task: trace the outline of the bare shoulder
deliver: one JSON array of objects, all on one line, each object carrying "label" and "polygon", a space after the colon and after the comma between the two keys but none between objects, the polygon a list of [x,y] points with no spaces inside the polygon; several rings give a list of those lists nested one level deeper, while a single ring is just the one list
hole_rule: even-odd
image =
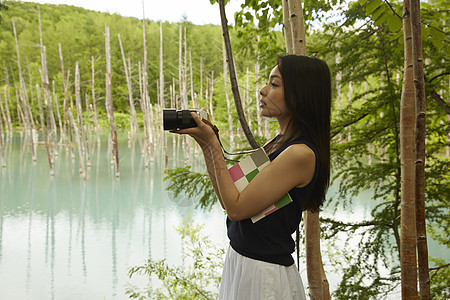
[{"label": "bare shoulder", "polygon": [[315,173],[316,159],[314,151],[305,144],[295,144],[288,147],[279,155],[275,161],[279,160],[280,165],[286,173],[294,179],[294,186],[300,188],[306,186],[312,179]]},{"label": "bare shoulder", "polygon": [[315,154],[313,150],[305,144],[295,144],[286,148],[280,155],[280,157],[291,160],[294,164],[315,164]]}]

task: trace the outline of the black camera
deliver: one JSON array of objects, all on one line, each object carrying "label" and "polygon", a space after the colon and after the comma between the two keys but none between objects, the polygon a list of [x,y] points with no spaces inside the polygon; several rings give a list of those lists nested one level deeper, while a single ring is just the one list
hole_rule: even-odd
[{"label": "black camera", "polygon": [[191,115],[191,112],[195,112],[199,115],[200,119],[206,118],[207,114],[205,110],[199,110],[201,111],[193,110],[185,110],[167,109],[163,109],[163,126],[164,130],[173,130],[189,128],[194,127],[198,127],[195,121]]}]

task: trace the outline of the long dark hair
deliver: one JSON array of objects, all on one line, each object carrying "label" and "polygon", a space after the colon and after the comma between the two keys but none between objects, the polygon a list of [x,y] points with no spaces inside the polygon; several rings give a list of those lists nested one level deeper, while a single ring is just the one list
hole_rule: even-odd
[{"label": "long dark hair", "polygon": [[329,68],[324,61],[314,57],[295,55],[287,55],[285,56],[280,56],[277,63],[284,85],[284,95],[287,108],[292,112],[292,116],[284,134],[276,143],[276,148],[283,146],[301,137],[304,137],[310,140],[318,150],[318,177],[310,198],[303,204],[303,209],[315,212],[319,211],[325,199],[325,195],[328,188],[330,175],[330,121],[331,99],[331,81]]}]

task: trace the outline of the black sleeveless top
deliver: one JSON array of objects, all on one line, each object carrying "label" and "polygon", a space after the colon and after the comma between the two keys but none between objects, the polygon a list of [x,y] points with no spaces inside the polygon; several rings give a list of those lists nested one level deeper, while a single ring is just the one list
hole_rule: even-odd
[{"label": "black sleeveless top", "polygon": [[289,192],[293,202],[272,213],[255,223],[252,223],[251,219],[247,219],[240,221],[232,221],[227,217],[227,231],[231,246],[235,251],[244,256],[261,261],[287,266],[293,265],[294,261],[291,254],[294,252],[295,244],[292,235],[298,227],[302,217],[302,208],[303,204],[310,195],[313,188],[317,180],[318,166],[318,152],[315,146],[308,140],[301,138],[278,149],[269,155],[271,161],[275,159],[280,153],[288,147],[294,144],[305,144],[315,152],[316,161],[315,172],[313,178],[309,184],[302,188],[293,188]]}]

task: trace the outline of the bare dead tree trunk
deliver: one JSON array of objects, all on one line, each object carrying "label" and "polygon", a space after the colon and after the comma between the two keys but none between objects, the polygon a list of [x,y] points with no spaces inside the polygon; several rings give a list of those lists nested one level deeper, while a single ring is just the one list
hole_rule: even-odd
[{"label": "bare dead tree trunk", "polygon": [[113,107],[112,91],[111,78],[112,78],[111,65],[110,42],[109,27],[105,24],[105,42],[106,48],[105,46],[106,58],[106,108],[108,115],[110,124],[112,143],[112,148],[111,163],[114,164],[115,159],[116,171],[116,175],[117,179],[120,175],[119,164],[118,148],[117,133],[116,126],[114,122]]},{"label": "bare dead tree trunk", "polygon": [[16,46],[17,60],[19,75],[19,85],[20,83],[19,93],[20,97],[16,97],[18,101],[17,102],[19,106],[19,100],[23,108],[21,109],[23,116],[23,121],[25,132],[30,132],[31,138],[33,134],[33,125],[31,109],[29,104],[26,86],[22,73],[20,54],[18,40],[14,20],[12,22]]},{"label": "bare dead tree trunk", "polygon": [[60,135],[60,142],[62,142],[63,141],[62,136],[64,135],[63,130],[62,120],[60,112],[59,103],[55,90],[55,83],[56,82],[52,81],[53,93],[53,101],[55,104],[55,109],[57,113],[58,123]]},{"label": "bare dead tree trunk", "polygon": [[245,119],[245,115],[243,109],[239,89],[235,68],[231,45],[228,28],[227,20],[225,12],[225,5],[224,0],[218,0],[219,4],[221,19],[222,29],[225,45],[227,56],[230,80],[236,108],[239,120],[244,133],[251,147],[255,149],[259,147]]},{"label": "bare dead tree trunk", "polygon": [[428,262],[428,254],[426,230],[425,207],[425,163],[426,153],[425,149],[426,129],[426,105],[422,50],[421,24],[420,17],[420,1],[416,0],[410,0],[412,40],[412,55],[414,67],[414,85],[416,104],[415,144],[415,194],[417,242],[419,278],[420,295],[420,299],[431,299],[430,290],[430,282]]},{"label": "bare dead tree trunk", "polygon": [[[4,139],[3,122],[5,122],[6,125],[6,121],[4,121],[2,121],[2,117],[1,119],[0,117],[0,156],[2,164],[2,168],[6,168],[5,148],[4,145]],[[0,105],[1,103],[1,97],[0,99]],[[3,114],[3,108],[2,110],[2,116]],[[6,119],[4,117],[3,119],[4,120]]]},{"label": "bare dead tree trunk", "polygon": [[142,99],[143,115],[145,119],[143,124],[147,124],[146,129],[146,135],[145,157],[146,155],[145,165],[147,168],[149,160],[153,160],[153,135],[154,133],[153,128],[153,124],[152,109],[148,92],[148,75],[147,46],[146,27],[146,23],[144,11],[144,0],[142,1],[143,11],[143,31],[144,53],[144,61],[142,69],[142,78],[143,90]]},{"label": "bare dead tree trunk", "polygon": [[[165,108],[164,91],[164,74],[163,53],[163,39],[162,22],[160,22],[160,63],[159,68],[160,66],[159,86],[159,90],[160,104],[161,110]],[[163,123],[162,121],[159,129],[161,133],[162,137],[164,156],[165,165],[165,169],[169,168],[168,167],[168,152],[167,147],[166,134],[163,127]]]},{"label": "bare dead tree trunk", "polygon": [[137,120],[136,112],[133,97],[132,83],[131,76],[131,65],[129,61],[127,65],[127,63],[120,36],[118,33],[118,37],[122,56],[127,84],[129,97],[129,101],[131,110],[132,118],[132,123],[133,125],[131,129],[131,134],[133,138],[134,138],[137,133],[139,144],[139,145],[142,149],[142,144],[140,135],[139,126]]},{"label": "bare dead tree trunk", "polygon": [[235,137],[234,132],[233,119],[230,100],[229,97],[228,85],[227,80],[227,71],[228,65],[227,67],[226,52],[225,45],[223,42],[223,64],[224,84],[225,98],[226,98],[228,117],[229,130],[230,140],[230,150],[233,151],[235,147]]},{"label": "bare dead tree trunk", "polygon": [[97,136],[97,144],[100,144],[101,141],[100,136],[100,128],[98,120],[98,116],[96,104],[95,87],[95,63],[93,55],[91,58],[91,71],[92,75],[91,80],[92,103],[94,115],[94,123],[95,129]]},{"label": "bare dead tree trunk", "polygon": [[259,96],[260,91],[259,84],[260,66],[259,61],[259,53],[257,53],[257,61],[255,65],[255,93],[256,93],[255,97],[256,101],[257,119],[257,133],[260,138],[263,134],[263,125],[262,116],[260,110],[260,105],[259,100],[260,94]]},{"label": "bare dead tree trunk", "polygon": [[210,97],[209,103],[210,107],[209,106],[209,111],[211,118],[212,122],[215,123],[215,115],[214,110],[215,110],[213,102],[214,88],[214,71],[211,71],[210,89],[209,97]]},{"label": "bare dead tree trunk", "polygon": [[50,170],[50,176],[54,176],[53,164],[52,161],[51,154],[47,139],[47,134],[46,130],[45,121],[42,103],[41,98],[41,93],[40,88],[38,83],[36,86],[36,88],[38,101],[39,107],[41,124],[41,128],[42,130],[44,143],[46,148],[48,161]]},{"label": "bare dead tree trunk", "polygon": [[7,120],[7,125],[9,129],[10,130],[8,130],[11,134],[13,130],[11,118],[9,106],[8,101],[9,103],[8,97],[8,93],[9,85],[8,83],[4,86],[4,90],[5,108]]}]

